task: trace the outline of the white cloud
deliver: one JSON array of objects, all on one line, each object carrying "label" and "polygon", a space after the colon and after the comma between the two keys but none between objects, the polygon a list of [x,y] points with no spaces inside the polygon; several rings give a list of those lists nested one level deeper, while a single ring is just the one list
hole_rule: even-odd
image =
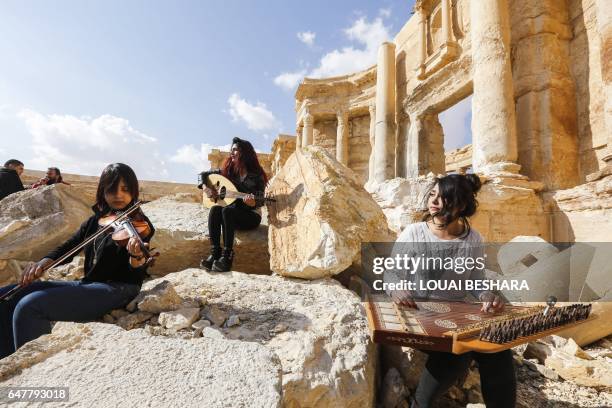
[{"label": "white cloud", "polygon": [[305,44],[312,47],[314,44],[316,33],[308,31],[304,32],[298,32],[297,35],[298,39]]},{"label": "white cloud", "polygon": [[279,128],[280,124],[271,111],[269,111],[264,103],[258,102],[255,104],[250,103],[244,99],[241,98],[239,94],[235,93],[229,97],[228,102],[230,106],[229,112],[234,121],[240,121],[245,123],[250,130],[257,131],[273,130]]},{"label": "white cloud", "polygon": [[274,78],[274,83],[278,86],[288,91],[295,89],[296,87],[306,74],[306,70],[301,70],[296,72],[286,72],[281,74]]},{"label": "white cloud", "polygon": [[168,178],[168,173],[163,160],[157,150],[159,146],[157,140],[133,128],[127,119],[106,114],[96,118],[78,117],[70,115],[44,114],[25,108],[18,113],[18,117],[24,121],[27,130],[32,137],[32,149],[34,156],[31,162],[31,168],[45,168],[49,166],[56,166],[67,172],[88,175],[99,175],[104,167],[109,163],[122,162],[131,166],[140,179],[164,180]]},{"label": "white cloud", "polygon": [[385,25],[384,18],[390,17],[390,9],[381,9],[378,16],[371,22],[365,17],[361,17],[354,21],[351,26],[343,30],[345,37],[356,44],[327,52],[320,60],[318,66],[309,72],[303,69],[295,72],[285,72],[275,77],[274,84],[286,90],[293,90],[305,76],[313,78],[321,78],[342,75],[362,70],[376,64],[378,49],[382,43],[391,39],[390,25]]},{"label": "white cloud", "polygon": [[378,49],[381,43],[388,41],[391,37],[390,30],[390,26],[385,25],[383,18],[386,14],[381,11],[381,17],[377,17],[371,22],[365,17],[361,17],[354,21],[351,26],[343,30],[346,37],[350,40],[357,43],[358,47],[350,46],[333,50],[324,55],[321,59],[318,67],[311,71],[308,76],[316,78],[336,76],[362,70],[376,63]]},{"label": "white cloud", "polygon": [[208,156],[212,149],[218,149],[222,151],[229,151],[231,144],[229,144],[222,146],[216,146],[206,143],[202,143],[199,148],[193,145],[185,145],[178,148],[175,154],[170,157],[171,162],[189,165],[197,172],[199,172],[210,168],[210,163],[208,160]]},{"label": "white cloud", "polygon": [[471,96],[461,101],[445,111],[439,114],[438,118],[443,128],[444,134],[444,145],[445,151],[453,150],[471,143],[471,131],[470,120],[472,108],[471,107],[471,102],[472,98]]},{"label": "white cloud", "polygon": [[391,15],[391,9],[389,8],[379,9],[379,15],[384,18],[389,18]]}]

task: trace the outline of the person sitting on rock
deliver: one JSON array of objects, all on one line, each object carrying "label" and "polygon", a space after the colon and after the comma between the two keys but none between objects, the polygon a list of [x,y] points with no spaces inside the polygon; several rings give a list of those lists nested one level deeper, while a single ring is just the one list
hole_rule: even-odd
[{"label": "person sitting on rock", "polygon": [[0,168],[0,200],[16,192],[24,190],[24,187],[20,177],[24,170],[24,165],[21,161],[14,159],[9,159],[4,165],[4,167]]},{"label": "person sitting on rock", "polygon": [[[211,254],[200,262],[200,266],[204,269],[219,272],[225,272],[231,269],[234,256],[233,246],[235,229],[247,230],[256,228],[261,222],[261,214],[260,207],[264,205],[263,194],[267,181],[267,177],[259,162],[255,151],[251,143],[236,137],[232,141],[230,156],[225,160],[221,168],[200,173],[198,188],[202,189],[207,179],[210,174],[220,174],[228,178],[240,192],[249,193],[244,199],[237,199],[231,204],[224,207],[217,205],[211,207],[208,218],[208,225],[211,248]],[[205,191],[208,197],[213,197],[215,192],[205,186]],[[223,229],[223,251],[221,251],[221,233]]]},{"label": "person sitting on rock", "polygon": [[[139,196],[139,183],[134,171],[126,164],[116,163],[107,166],[102,172],[97,189],[96,201],[92,209],[94,214],[83,223],[73,236],[38,262],[29,264],[18,281],[22,289],[13,296],[0,304],[0,359],[8,356],[27,342],[51,332],[53,321],[86,321],[96,319],[113,310],[127,305],[139,292],[148,267],[137,239],[131,237],[125,247],[117,245],[109,234],[99,236],[84,248],[84,277],[79,281],[35,281],[44,274],[45,268],[80,244],[99,230],[99,220],[104,217],[127,209],[137,201]],[[154,229],[149,219],[143,213],[143,219],[150,225],[151,233],[143,240],[148,242],[154,233]],[[10,285],[0,289],[1,296],[17,285]],[[71,262],[73,255],[65,260],[63,264]]]},{"label": "person sitting on rock", "polygon": [[60,170],[56,167],[49,167],[45,177],[40,179],[40,180],[32,185],[31,188],[36,188],[41,186],[50,185],[61,183],[61,184],[70,185],[70,183],[64,182]]},{"label": "person sitting on rock", "polygon": [[[452,174],[436,179],[427,197],[427,213],[423,222],[408,225],[398,238],[394,245],[392,258],[398,254],[410,254],[417,256],[436,254],[455,258],[459,256],[484,260],[484,250],[480,234],[469,225],[468,218],[475,214],[478,205],[476,195],[481,186],[480,178],[473,174],[463,175]],[[435,405],[435,400],[449,389],[461,375],[467,371],[472,360],[476,360],[479,366],[482,393],[486,407],[514,407],[516,399],[516,380],[511,349],[495,353],[485,353],[471,352],[459,355],[450,353],[429,351],[427,361],[414,396],[412,407],[426,408]],[[414,291],[400,290],[388,291],[392,299],[398,304],[409,307],[418,307],[414,299],[463,300],[468,292],[459,290],[420,290],[421,286],[418,281],[435,280],[473,280],[484,279],[484,268],[475,267],[469,270],[429,270],[423,267],[411,272],[408,278],[406,270],[388,269],[384,277],[386,282],[396,283],[403,279],[412,281],[416,283]],[[499,295],[488,291],[471,292],[483,303],[482,313],[502,311],[504,307],[504,301]]]}]

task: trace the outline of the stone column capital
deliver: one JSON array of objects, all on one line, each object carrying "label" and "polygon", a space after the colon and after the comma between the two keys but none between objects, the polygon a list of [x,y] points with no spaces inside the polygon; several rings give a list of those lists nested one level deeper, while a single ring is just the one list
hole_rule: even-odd
[{"label": "stone column capital", "polygon": [[307,111],[303,117],[304,126],[305,125],[313,125],[314,121],[314,117],[311,113]]},{"label": "stone column capital", "polygon": [[344,110],[340,110],[336,112],[337,119],[339,123],[346,124],[347,120],[348,122],[349,115],[348,111]]}]

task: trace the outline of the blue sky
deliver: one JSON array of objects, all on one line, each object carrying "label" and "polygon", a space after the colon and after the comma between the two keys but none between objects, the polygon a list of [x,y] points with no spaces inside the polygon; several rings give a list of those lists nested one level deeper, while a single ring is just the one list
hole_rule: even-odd
[{"label": "blue sky", "polygon": [[[208,168],[206,156],[210,148],[226,145],[235,135],[251,140],[258,150],[268,152],[277,133],[295,133],[294,88],[303,76],[329,76],[362,69],[374,63],[377,45],[396,34],[411,15],[413,1],[386,0],[376,1],[207,1],[29,1],[3,1],[0,7],[0,160],[19,157],[28,168],[43,169],[54,164],[66,172],[98,175],[105,164],[114,161],[123,161],[133,166],[140,178],[192,182],[198,169]],[[445,128],[469,127],[469,108],[459,106],[456,113],[451,113]]]}]

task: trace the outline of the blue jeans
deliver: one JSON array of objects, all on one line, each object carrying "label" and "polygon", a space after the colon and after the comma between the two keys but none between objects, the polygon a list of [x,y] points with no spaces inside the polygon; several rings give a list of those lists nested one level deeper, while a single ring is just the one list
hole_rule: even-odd
[{"label": "blue jeans", "polygon": [[[114,309],[123,307],[133,299],[140,291],[140,285],[117,282],[104,283],[98,282],[64,281],[36,281],[27,286],[9,300],[4,302],[0,302],[0,359],[11,354],[25,343],[51,332],[51,321],[69,321],[80,322],[94,320]],[[10,285],[0,289],[0,294],[7,292],[16,285]]]}]

